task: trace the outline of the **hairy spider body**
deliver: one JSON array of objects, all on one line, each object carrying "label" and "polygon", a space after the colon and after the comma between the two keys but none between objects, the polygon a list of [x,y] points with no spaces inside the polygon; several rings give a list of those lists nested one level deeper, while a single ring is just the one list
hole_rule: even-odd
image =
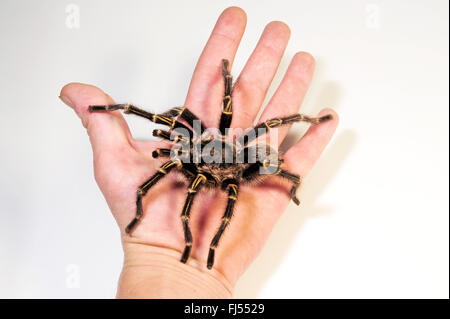
[{"label": "hairy spider body", "polygon": [[[207,177],[204,183],[203,187],[210,188],[222,188],[229,181],[234,181],[238,183],[252,181],[251,174],[253,172],[252,165],[254,165],[255,170],[260,168],[260,163],[268,163],[264,165],[278,168],[282,162],[282,156],[273,148],[263,143],[255,145],[251,147],[245,147],[234,141],[225,141],[224,136],[220,136],[220,138],[213,138],[199,139],[197,147],[193,146],[187,146],[187,149],[180,148],[166,149],[157,149],[152,154],[154,158],[164,156],[172,158],[178,158],[183,161],[183,165],[180,171],[189,179],[193,177],[197,174],[201,174]],[[261,180],[268,175],[266,171],[262,174],[258,174]],[[266,167],[261,167],[262,172]]]},{"label": "hairy spider body", "polygon": [[332,119],[330,115],[315,118],[300,114],[268,120],[256,126],[251,130],[237,137],[233,137],[228,131],[232,120],[232,77],[228,71],[229,61],[224,59],[222,63],[222,71],[225,87],[223,101],[223,107],[218,134],[210,134],[195,114],[185,107],[175,107],[162,114],[153,114],[130,104],[96,105],[89,106],[89,112],[103,112],[120,110],[146,118],[157,124],[162,124],[170,127],[169,131],[158,129],[153,131],[153,136],[172,141],[175,145],[170,149],[157,149],[152,153],[153,157],[165,157],[170,159],[162,165],[159,170],[139,187],[136,194],[136,216],[125,229],[126,233],[130,233],[143,216],[142,199],[154,185],[171,171],[176,168],[188,179],[189,185],[187,196],[182,212],[181,217],[186,245],[180,261],[184,263],[188,260],[192,247],[192,236],[189,226],[190,213],[193,201],[200,188],[221,189],[228,193],[227,205],[220,226],[211,242],[206,266],[211,269],[214,263],[214,256],[220,240],[232,217],[235,203],[238,197],[239,185],[250,183],[259,182],[270,176],[279,176],[292,182],[290,196],[297,205],[300,203],[296,196],[296,192],[301,182],[301,177],[285,170],[281,166],[283,162],[282,155],[270,146],[264,143],[250,143],[271,129],[283,125],[301,121],[317,124]]}]

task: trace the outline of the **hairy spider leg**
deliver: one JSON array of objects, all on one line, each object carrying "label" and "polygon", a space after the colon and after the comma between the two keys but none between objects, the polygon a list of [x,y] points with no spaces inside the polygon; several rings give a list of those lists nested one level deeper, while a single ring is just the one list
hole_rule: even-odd
[{"label": "hairy spider leg", "polygon": [[184,107],[175,107],[161,114],[162,115],[170,117],[176,117],[180,118],[184,120],[193,128],[194,128],[194,121],[198,121],[200,125],[200,130],[201,128],[200,135],[206,130],[204,129],[206,129],[201,120],[191,111],[188,108]]},{"label": "hairy spider leg", "polygon": [[173,118],[178,116],[184,111],[184,107],[182,106],[178,106],[180,107],[174,107],[165,112],[161,113],[161,115]]},{"label": "hairy spider leg", "polygon": [[261,173],[261,168],[268,168],[271,166],[275,166],[276,170],[275,172],[271,173],[266,170],[264,171],[268,174],[282,177],[292,182],[293,185],[290,191],[290,196],[296,205],[300,205],[300,200],[297,198],[296,193],[298,189],[301,184],[301,177],[298,175],[290,172],[281,168],[279,164],[271,164],[267,161],[259,161],[249,166],[243,173],[243,178],[247,181],[251,181],[255,176],[263,174],[264,170]]},{"label": "hairy spider leg", "polygon": [[232,76],[229,71],[229,61],[223,58],[222,63],[222,74],[224,78],[224,88],[225,86],[223,101],[223,108],[220,120],[220,130],[223,136],[225,134],[225,130],[230,127],[232,119],[232,96],[231,98],[232,90]]},{"label": "hairy spider leg", "polygon": [[291,187],[290,194],[291,198],[296,205],[300,205],[300,201],[296,195],[297,191],[301,184],[301,178],[299,175],[291,173],[291,172],[282,169],[276,174],[279,176],[291,181],[293,184],[292,189]]},{"label": "hairy spider leg", "polygon": [[267,133],[271,128],[276,128],[288,124],[298,122],[302,122],[300,121],[307,122],[313,124],[317,124],[322,123],[328,121],[332,119],[332,115],[329,114],[321,117],[312,117],[301,114],[296,114],[281,118],[274,118],[261,123],[253,128],[255,134],[249,135],[243,135],[242,137],[244,140],[240,142],[244,145],[246,145],[251,141],[255,139],[263,134]]},{"label": "hairy spider leg", "polygon": [[[153,158],[164,157],[169,157],[171,156],[171,152],[172,150],[167,148],[157,148],[152,152],[152,156]],[[189,151],[181,148],[173,150],[174,153],[173,155],[189,155]]]},{"label": "hairy spider leg", "polygon": [[227,206],[224,214],[222,218],[221,224],[218,230],[212,240],[210,246],[207,262],[207,268],[210,269],[213,267],[215,254],[215,249],[217,248],[222,235],[229,224],[233,214],[235,203],[237,199],[238,193],[238,185],[235,183],[230,183],[227,185],[228,191],[228,195]]},{"label": "hairy spider leg", "polygon": [[170,157],[171,153],[171,149],[163,148],[157,148],[152,152],[152,156],[153,158],[164,157]]},{"label": "hairy spider leg", "polygon": [[[186,129],[189,133],[192,130],[184,124],[172,118],[178,116],[184,120],[190,125],[193,125],[193,121],[196,120],[200,121],[194,114],[185,108],[181,107],[172,108],[172,109],[162,114],[157,114],[151,113],[130,104],[115,104],[113,105],[92,105],[88,107],[89,112],[105,112],[119,110],[123,110],[125,114],[134,114],[141,117],[146,118],[153,122],[157,124],[161,124],[169,126],[172,129],[181,128]],[[204,124],[201,124],[202,129]]]},{"label": "hairy spider leg", "polygon": [[[190,137],[185,136],[180,133],[180,135],[176,135],[172,141],[171,136],[171,132],[169,131],[159,129],[155,129],[152,133],[153,136],[157,137],[171,141],[176,142],[174,143],[181,142],[186,143],[191,142],[191,141]],[[172,132],[178,133],[176,130]]]},{"label": "hairy spider leg", "polygon": [[192,247],[192,235],[189,226],[190,213],[194,197],[196,196],[197,192],[200,188],[201,184],[205,182],[207,178],[202,174],[197,174],[193,181],[192,181],[188,190],[188,194],[185,202],[181,216],[184,231],[185,239],[185,248],[180,261],[183,263],[186,263],[190,255]]},{"label": "hairy spider leg", "polygon": [[140,220],[142,218],[143,214],[142,199],[146,194],[150,188],[154,186],[157,182],[169,173],[173,168],[182,166],[182,163],[180,159],[174,159],[163,164],[156,173],[139,187],[137,191],[136,206],[137,207],[136,212],[135,218],[129,223],[125,230],[126,233],[129,234]]}]

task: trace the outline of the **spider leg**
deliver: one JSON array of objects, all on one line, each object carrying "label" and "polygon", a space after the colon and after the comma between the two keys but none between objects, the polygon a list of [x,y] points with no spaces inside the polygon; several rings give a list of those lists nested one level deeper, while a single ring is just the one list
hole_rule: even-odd
[{"label": "spider leg", "polygon": [[200,130],[201,130],[199,135],[203,134],[205,128],[203,124],[199,118],[192,112],[188,109],[184,107],[185,108],[182,108],[179,114],[179,118],[181,118],[187,122],[193,129],[195,129],[194,124],[196,122],[200,124]]},{"label": "spider leg", "polygon": [[157,124],[161,124],[166,125],[173,129],[176,128],[182,128],[191,131],[189,127],[178,121],[174,119],[170,116],[151,113],[129,104],[115,104],[113,105],[92,105],[88,107],[89,112],[106,112],[118,110],[123,110],[127,114],[134,114],[141,117],[146,118],[153,122]]},{"label": "spider leg", "polygon": [[126,233],[129,234],[140,220],[143,215],[142,198],[145,196],[149,189],[153,186],[161,179],[165,176],[176,166],[181,167],[182,163],[180,159],[175,159],[167,162],[163,164],[155,174],[140,186],[137,191],[136,204],[137,209],[135,218],[129,223],[125,230]]},{"label": "spider leg", "polygon": [[[296,195],[297,190],[301,184],[301,176],[290,172],[281,168],[280,165],[282,163],[272,165],[267,162],[256,162],[248,167],[243,173],[244,180],[250,181],[254,179],[257,175],[267,174],[282,177],[292,182],[293,185],[290,191],[291,200],[292,199],[296,205],[300,205],[300,201]],[[271,166],[275,166],[276,171],[271,173],[272,172],[267,169]],[[261,168],[264,170],[261,173]]]},{"label": "spider leg", "polygon": [[238,185],[235,183],[231,183],[227,185],[228,191],[228,197],[227,206],[224,215],[223,215],[221,224],[219,228],[211,242],[207,262],[207,268],[210,269],[213,267],[215,254],[215,249],[217,248],[222,235],[229,224],[234,210],[234,206],[237,199],[238,191]]},{"label": "spider leg", "polygon": [[247,145],[251,141],[255,139],[263,134],[267,133],[271,128],[276,128],[288,124],[296,122],[302,122],[300,121],[307,122],[313,124],[318,124],[332,119],[332,115],[329,114],[321,117],[312,117],[301,114],[295,114],[290,116],[281,118],[274,118],[261,123],[253,128],[255,134],[251,135],[243,135],[244,140],[242,144]]},{"label": "spider leg", "polygon": [[[171,149],[163,148],[157,148],[152,152],[152,156],[153,158],[164,157],[170,157],[171,155]],[[181,155],[185,154],[189,155],[189,151],[181,148],[179,149],[177,149],[173,150],[175,154],[173,155]]]},{"label": "spider leg", "polygon": [[179,107],[174,107],[165,112],[161,113],[160,115],[166,116],[172,118],[179,116],[183,111],[184,109],[185,108],[181,106]]},{"label": "spider leg", "polygon": [[274,175],[277,175],[289,180],[293,183],[293,185],[290,191],[290,194],[291,198],[297,206],[300,205],[300,201],[296,195],[298,189],[301,184],[301,177],[298,175],[282,169],[281,169]]},{"label": "spider leg", "polygon": [[152,156],[153,158],[164,157],[170,157],[171,150],[166,148],[157,148],[152,152]]},{"label": "spider leg", "polygon": [[205,128],[203,124],[199,118],[191,111],[185,107],[175,107],[171,109],[161,114],[161,115],[173,118],[176,117],[180,118],[184,120],[194,129],[194,122],[197,121],[200,125],[200,135],[204,132]]},{"label": "spider leg", "polygon": [[206,181],[207,178],[202,174],[197,174],[195,178],[191,183],[188,192],[187,198],[182,211],[181,218],[183,225],[185,240],[186,245],[184,250],[180,261],[183,263],[186,263],[189,257],[192,247],[192,235],[189,226],[190,213],[192,205],[193,200],[197,193],[202,183]]},{"label": "spider leg", "polygon": [[[181,142],[186,143],[191,142],[191,139],[185,135],[180,134],[180,135],[175,136],[173,140],[171,138],[171,132],[164,130],[158,129],[156,129],[152,131],[153,136],[176,142]],[[173,132],[177,133],[179,132],[175,131]]]},{"label": "spider leg", "polygon": [[232,119],[232,99],[231,95],[232,87],[232,76],[229,71],[229,61],[223,58],[222,63],[222,74],[224,78],[224,84],[225,88],[223,100],[223,108],[220,121],[220,130],[223,136],[225,134],[225,129],[230,127]]}]

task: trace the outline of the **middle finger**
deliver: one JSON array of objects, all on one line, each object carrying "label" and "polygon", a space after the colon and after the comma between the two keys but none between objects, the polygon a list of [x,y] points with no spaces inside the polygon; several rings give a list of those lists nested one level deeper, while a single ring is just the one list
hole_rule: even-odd
[{"label": "middle finger", "polygon": [[233,116],[232,127],[239,128],[246,128],[252,126],[255,119],[263,102],[268,89],[277,70],[286,47],[290,36],[290,30],[288,26],[282,22],[277,21],[273,21],[266,26],[255,49],[246,64],[237,81],[233,90]]}]

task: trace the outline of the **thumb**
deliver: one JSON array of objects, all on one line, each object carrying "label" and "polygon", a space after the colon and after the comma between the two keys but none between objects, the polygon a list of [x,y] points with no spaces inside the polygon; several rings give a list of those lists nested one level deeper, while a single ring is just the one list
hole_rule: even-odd
[{"label": "thumb", "polygon": [[70,83],[61,88],[60,98],[64,103],[73,108],[82,121],[83,125],[87,130],[93,148],[94,154],[106,150],[111,151],[119,149],[125,145],[129,145],[130,132],[126,123],[123,117],[118,111],[103,113],[92,113],[88,111],[89,105],[103,105],[114,104],[114,101],[105,93],[100,89],[94,86],[80,83]]}]

